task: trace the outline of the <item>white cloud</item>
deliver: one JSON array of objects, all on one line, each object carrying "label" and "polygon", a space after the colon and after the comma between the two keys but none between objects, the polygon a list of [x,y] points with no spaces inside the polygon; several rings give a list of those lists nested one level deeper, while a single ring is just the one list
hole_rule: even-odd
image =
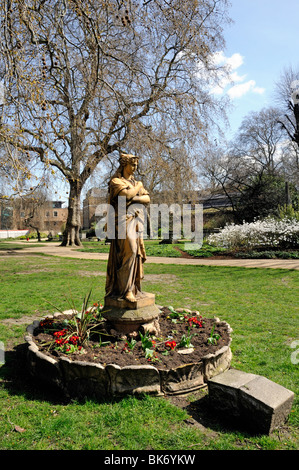
[{"label": "white cloud", "polygon": [[225,64],[229,66],[232,70],[234,70],[240,67],[243,63],[243,56],[240,55],[242,54],[236,53],[234,54],[230,57],[229,58],[224,55],[223,51],[219,51],[214,54],[213,59],[214,64],[217,65]]},{"label": "white cloud", "polygon": [[228,87],[227,93],[231,99],[236,99],[241,97],[248,93],[264,94],[265,89],[257,86],[255,80],[249,80],[245,82],[247,75],[239,75],[238,70],[244,63],[244,58],[240,53],[235,53],[230,57],[226,57],[222,50],[214,54],[213,59],[215,66],[223,66],[225,70],[219,70],[217,84],[211,89],[211,93],[219,95],[223,94]]},{"label": "white cloud", "polygon": [[212,88],[212,93],[215,94],[219,95],[223,94],[224,90],[227,86],[231,86],[233,83],[242,82],[246,77],[246,75],[240,76],[239,76],[237,72],[233,72],[226,76],[225,76],[219,80],[219,82],[216,86]]},{"label": "white cloud", "polygon": [[254,87],[253,91],[255,92],[253,93],[262,94],[265,92],[265,88],[259,87]]},{"label": "white cloud", "polygon": [[234,53],[230,58],[226,58],[224,57],[226,60],[227,65],[232,69],[234,70],[239,68],[244,63],[243,56],[242,56],[238,53]]},{"label": "white cloud", "polygon": [[237,98],[239,98],[250,92],[252,92],[258,94],[263,94],[265,90],[265,89],[258,87],[256,87],[256,83],[253,79],[244,83],[237,85],[236,85],[229,89],[227,93],[232,99]]}]

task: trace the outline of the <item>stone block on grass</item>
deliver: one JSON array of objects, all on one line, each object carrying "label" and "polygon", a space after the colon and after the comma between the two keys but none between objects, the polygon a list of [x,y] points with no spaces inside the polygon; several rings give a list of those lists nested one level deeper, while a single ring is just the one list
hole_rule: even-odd
[{"label": "stone block on grass", "polygon": [[207,381],[208,382],[209,400],[212,407],[216,410],[230,418],[239,420],[249,430],[258,434],[270,434],[274,430],[285,423],[291,410],[294,397],[294,393],[280,385],[273,382],[263,376],[247,373],[235,369],[231,369]]}]

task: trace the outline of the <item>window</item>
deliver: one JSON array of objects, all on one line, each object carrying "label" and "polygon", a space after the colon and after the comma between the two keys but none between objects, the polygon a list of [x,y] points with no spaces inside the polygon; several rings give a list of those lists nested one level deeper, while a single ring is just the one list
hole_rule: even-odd
[{"label": "window", "polygon": [[58,212],[56,211],[53,212],[54,217],[57,217],[58,216]]}]

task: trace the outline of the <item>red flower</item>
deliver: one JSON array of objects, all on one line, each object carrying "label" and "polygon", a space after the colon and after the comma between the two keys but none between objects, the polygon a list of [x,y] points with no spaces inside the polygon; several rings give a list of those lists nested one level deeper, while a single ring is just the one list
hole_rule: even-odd
[{"label": "red flower", "polygon": [[172,350],[174,350],[176,346],[177,345],[175,341],[166,341],[165,343],[165,347],[167,347],[171,349]]},{"label": "red flower", "polygon": [[204,326],[203,325],[201,320],[199,320],[203,317],[196,318],[198,317],[190,317],[192,318],[187,318],[187,320],[189,324],[190,328],[193,325],[198,325],[200,327]]},{"label": "red flower", "polygon": [[54,320],[49,318],[47,318],[43,320],[40,323],[40,327],[44,328],[51,327],[53,324]]},{"label": "red flower", "polygon": [[64,336],[66,334],[66,330],[64,328],[63,330],[55,332],[54,333],[53,335],[58,338]]},{"label": "red flower", "polygon": [[69,343],[70,341],[73,345],[77,345],[79,338],[78,336],[74,335],[73,336],[69,338]]},{"label": "red flower", "polygon": [[67,342],[66,340],[62,338],[59,338],[55,340],[55,341],[58,346],[62,346],[62,345],[67,343]]}]

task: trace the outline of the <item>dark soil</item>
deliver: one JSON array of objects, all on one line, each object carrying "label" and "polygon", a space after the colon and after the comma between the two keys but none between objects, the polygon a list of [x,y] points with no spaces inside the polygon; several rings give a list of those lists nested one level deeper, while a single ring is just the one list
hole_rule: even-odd
[{"label": "dark soil", "polygon": [[[154,357],[151,359],[147,359],[143,350],[140,338],[136,338],[137,342],[132,352],[126,344],[129,340],[113,336],[102,336],[102,342],[111,341],[107,346],[99,346],[99,336],[90,338],[88,344],[84,344],[83,352],[65,353],[53,348],[49,350],[49,345],[44,347],[44,343],[48,343],[54,341],[53,332],[46,332],[41,328],[36,328],[33,339],[38,346],[40,351],[55,358],[63,356],[73,360],[86,362],[99,363],[103,365],[110,364],[114,364],[122,367],[130,365],[153,365],[159,369],[172,369],[184,364],[199,362],[202,358],[208,354],[213,354],[222,347],[230,344],[230,334],[228,325],[224,322],[218,322],[214,319],[195,317],[200,319],[202,323],[202,327],[197,325],[190,327],[188,321],[185,320],[174,323],[169,317],[170,311],[164,306],[159,320],[161,333],[158,338],[153,338],[156,342],[154,349]],[[183,335],[188,335],[188,331],[192,335],[191,343],[194,348],[193,352],[186,354],[179,354],[185,348],[178,348],[178,346],[173,350],[164,345],[167,340],[174,341],[179,344]],[[63,329],[63,317],[58,317],[55,321],[55,331]],[[216,344],[211,344],[208,340],[214,327],[213,333],[220,335]],[[109,323],[104,323],[105,332],[109,334],[110,328]],[[195,316],[193,314],[187,313],[188,318]]]}]

